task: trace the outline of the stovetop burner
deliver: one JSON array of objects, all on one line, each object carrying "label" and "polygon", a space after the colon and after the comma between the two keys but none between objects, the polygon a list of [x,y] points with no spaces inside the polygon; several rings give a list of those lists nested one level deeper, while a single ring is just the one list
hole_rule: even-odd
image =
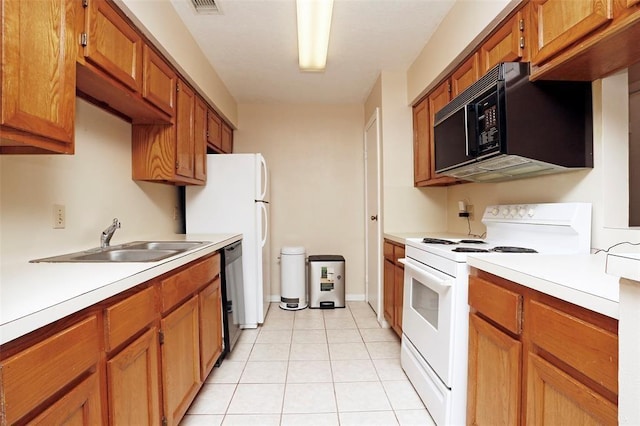
[{"label": "stovetop burner", "polygon": [[462,243],[467,244],[485,244],[485,242],[481,240],[473,239],[462,239],[458,241],[448,240],[444,239],[434,238],[425,237],[421,242],[431,244],[436,244],[453,245]]},{"label": "stovetop burner", "polygon": [[528,248],[517,247],[507,246],[498,246],[491,249],[493,252],[504,253],[538,253],[536,250]]},{"label": "stovetop burner", "polygon": [[477,248],[465,247],[457,247],[451,250],[455,252],[474,253],[487,253],[491,250]]},{"label": "stovetop burner", "polygon": [[487,253],[491,252],[502,253],[537,253],[537,251],[533,249],[527,248],[507,246],[498,246],[491,249],[484,249],[468,247],[457,247],[451,250],[455,252],[474,253]]},{"label": "stovetop burner", "polygon": [[436,238],[432,238],[425,237],[422,241],[423,243],[434,244],[440,244],[451,245],[458,244],[454,241]]}]

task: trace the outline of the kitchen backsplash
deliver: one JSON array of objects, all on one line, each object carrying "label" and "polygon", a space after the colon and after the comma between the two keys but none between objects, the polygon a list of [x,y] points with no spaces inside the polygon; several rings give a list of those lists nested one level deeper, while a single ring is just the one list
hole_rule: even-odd
[{"label": "kitchen backsplash", "polygon": [[[99,246],[99,235],[117,216],[123,225],[113,237],[112,244],[130,241],[141,237],[175,232],[177,223],[174,219],[174,207],[177,203],[177,190],[174,186],[132,181],[131,176],[131,125],[124,121],[82,100],[76,98],[76,155],[8,155],[0,156],[0,252],[4,263],[16,258],[49,256]],[[53,204],[65,205],[66,229],[53,229]]]}]

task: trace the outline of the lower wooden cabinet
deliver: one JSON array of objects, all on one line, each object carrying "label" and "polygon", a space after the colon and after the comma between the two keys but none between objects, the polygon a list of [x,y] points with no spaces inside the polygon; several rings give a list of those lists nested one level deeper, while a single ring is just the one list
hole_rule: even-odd
[{"label": "lower wooden cabinet", "polygon": [[383,306],[384,316],[398,336],[402,336],[402,317],[403,303],[404,281],[404,266],[397,259],[404,258],[405,250],[404,246],[389,240],[384,240],[384,277]]},{"label": "lower wooden cabinet", "polygon": [[469,324],[469,349],[467,423],[481,425],[510,424],[553,425],[576,424],[585,425],[594,424],[615,425],[617,421],[618,379],[618,341],[616,320],[560,300],[472,267],[469,282],[469,303],[471,308]]},{"label": "lower wooden cabinet", "polygon": [[160,423],[160,397],[159,378],[158,331],[156,327],[152,327],[107,362],[107,379],[109,415],[110,424],[119,425],[156,425]]},{"label": "lower wooden cabinet", "polygon": [[54,424],[173,425],[179,423],[222,352],[222,321],[220,255],[216,254],[196,261],[70,316],[0,347],[0,424]]},{"label": "lower wooden cabinet", "polygon": [[519,423],[521,400],[520,396],[521,384],[521,368],[522,344],[518,341],[475,314],[470,314],[469,329],[468,394],[467,405],[468,409],[467,420],[468,424],[487,425],[514,425]]},{"label": "lower wooden cabinet", "polygon": [[177,424],[185,413],[200,387],[201,382],[200,369],[200,352],[198,306],[198,297],[196,295],[161,320],[162,336],[161,352],[163,369],[162,373],[163,379],[164,411],[168,425]]},{"label": "lower wooden cabinet", "polygon": [[97,373],[93,373],[79,384],[50,405],[47,409],[33,420],[29,424],[38,425],[84,425],[88,426],[102,424],[101,390]]},{"label": "lower wooden cabinet", "polygon": [[221,281],[219,277],[199,293],[200,327],[200,363],[201,379],[203,382],[215,365],[223,350],[223,338],[221,322],[222,316]]}]

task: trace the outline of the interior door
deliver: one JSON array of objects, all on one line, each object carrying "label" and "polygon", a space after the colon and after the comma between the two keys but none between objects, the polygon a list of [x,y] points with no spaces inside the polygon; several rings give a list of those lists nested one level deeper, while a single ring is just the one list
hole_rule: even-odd
[{"label": "interior door", "polygon": [[366,215],[365,219],[366,227],[365,237],[366,263],[366,300],[377,314],[379,323],[384,321],[383,310],[381,309],[382,295],[381,275],[382,245],[381,197],[380,168],[380,138],[379,107],[369,120],[365,128],[364,143],[365,173],[365,191]]}]

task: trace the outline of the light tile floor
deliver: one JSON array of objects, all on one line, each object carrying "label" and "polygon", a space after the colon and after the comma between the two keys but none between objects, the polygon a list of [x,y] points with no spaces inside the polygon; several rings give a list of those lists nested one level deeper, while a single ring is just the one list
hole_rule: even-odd
[{"label": "light tile floor", "polygon": [[263,325],[257,329],[244,330],[232,353],[211,373],[181,424],[185,426],[212,425],[249,425],[253,426],[286,425],[384,425],[434,425],[429,414],[400,366],[400,340],[392,330],[380,328],[373,311],[366,302],[349,302],[344,309],[325,310],[307,309],[296,311],[285,311],[272,303]]}]

